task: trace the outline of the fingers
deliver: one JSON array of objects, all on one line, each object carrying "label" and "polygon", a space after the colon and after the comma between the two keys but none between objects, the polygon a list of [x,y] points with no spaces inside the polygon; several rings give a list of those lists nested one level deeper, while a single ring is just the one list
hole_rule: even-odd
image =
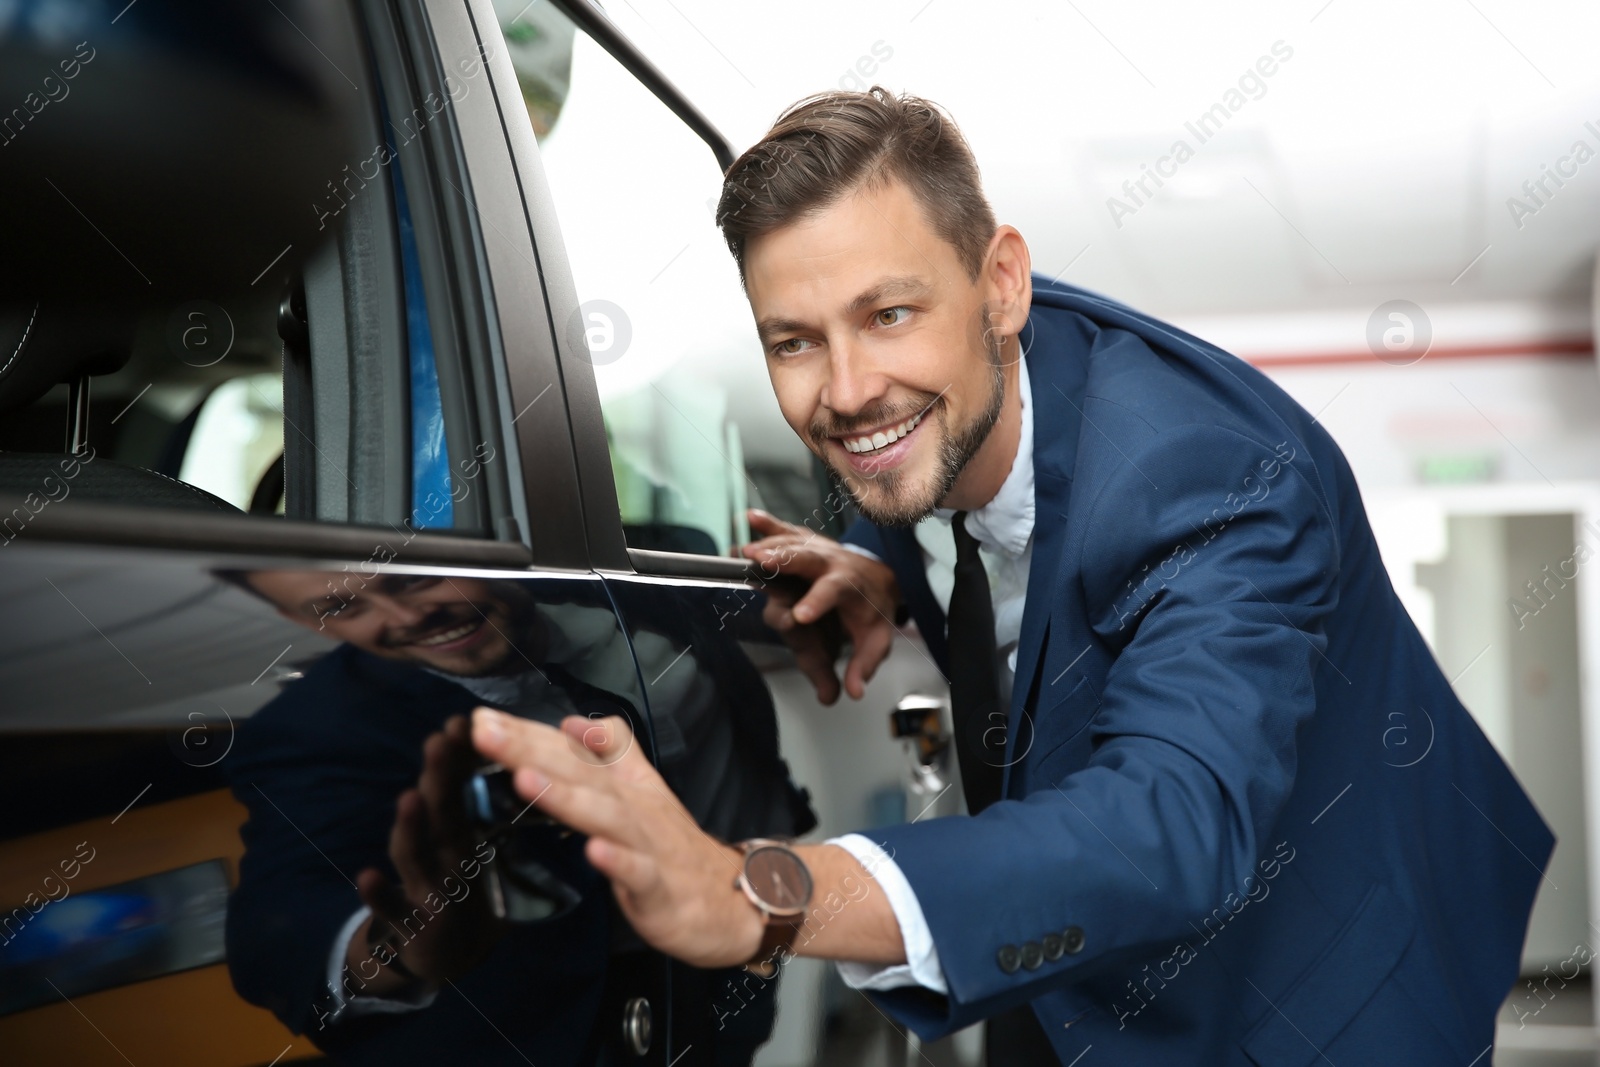
[{"label": "fingers", "polygon": [[591,864],[615,884],[635,896],[645,896],[656,890],[661,882],[660,868],[654,858],[601,837],[591,837],[585,846],[585,854]]},{"label": "fingers", "polygon": [[836,650],[831,649],[829,643],[817,629],[810,627],[797,627],[785,633],[784,638],[795,658],[796,665],[813,686],[821,703],[830,705],[837,700],[839,693],[839,682],[835,670]]},{"label": "fingers", "polygon": [[853,652],[845,670],[844,689],[853,699],[860,700],[877,669],[892,650],[895,631],[891,623],[880,618],[877,625],[852,629],[851,633]]},{"label": "fingers", "polygon": [[556,728],[540,723],[508,715],[490,708],[480,707],[473,711],[471,734],[473,744],[482,755],[509,768],[535,767],[547,773],[571,773],[566,764],[576,764],[572,747],[567,737]]},{"label": "fingers", "polygon": [[643,808],[658,806],[655,793],[641,794],[631,789],[615,774],[604,774],[601,782],[590,784],[548,778],[532,767],[517,770],[513,780],[518,793],[560,822],[582,833],[605,838],[632,847],[648,846],[650,830],[640,815]]},{"label": "fingers", "polygon": [[794,628],[795,624],[791,611],[794,601],[775,595],[774,588],[768,588],[768,597],[762,612],[763,623],[777,633],[784,634]]},{"label": "fingers", "polygon": [[413,789],[402,794],[397,803],[396,819],[391,831],[389,850],[390,857],[405,889],[419,899],[428,891],[437,867],[431,844],[426,805],[418,791]]},{"label": "fingers", "polygon": [[411,906],[400,888],[389,881],[376,868],[368,868],[359,873],[356,880],[358,893],[362,901],[373,913],[372,922],[380,927],[394,923],[409,913]]},{"label": "fingers", "polygon": [[471,737],[479,752],[511,769],[531,768],[552,779],[594,783],[596,774],[605,774],[609,765],[618,762],[635,748],[633,735],[625,719],[615,716],[591,718],[568,716],[563,725],[570,731],[481,707],[474,710]]},{"label": "fingers", "polygon": [[563,720],[562,729],[582,758],[629,782],[655,781],[665,785],[632,731],[629,721],[621,716],[591,716],[584,718],[570,716]]},{"label": "fingers", "polygon": [[843,596],[855,595],[853,588],[843,574],[836,572],[828,572],[817,578],[806,593],[796,603],[790,611],[796,623],[807,624],[814,622],[837,607]]},{"label": "fingers", "polygon": [[561,731],[575,740],[586,750],[600,757],[602,763],[612,763],[632,748],[632,732],[626,720],[619,716],[609,716],[601,718],[587,718],[575,715],[566,717],[561,724]]},{"label": "fingers", "polygon": [[443,730],[431,736],[424,746],[424,769],[418,784],[438,845],[459,849],[467,842],[466,815],[461,788],[472,772],[475,760],[467,721],[464,716],[455,716],[447,721]]},{"label": "fingers", "polygon": [[473,736],[480,752],[515,771],[513,782],[518,794],[564,824],[576,830],[633,845],[642,828],[634,808],[655,805],[672,794],[641,753],[626,752],[616,767],[603,764],[591,745],[613,754],[633,742],[625,722],[617,717],[598,721],[570,715],[563,730],[480,707],[474,711]]},{"label": "fingers", "polygon": [[808,647],[793,649],[797,666],[813,685],[819,702],[825,706],[830,706],[837,700],[840,692],[840,683],[835,671],[833,658],[826,651],[820,641]]},{"label": "fingers", "polygon": [[803,540],[799,538],[783,538],[757,542],[743,547],[743,553],[759,565],[764,579],[783,574],[815,579],[828,572],[832,557],[809,543],[820,539],[813,535]]},{"label": "fingers", "polygon": [[811,533],[805,528],[788,523],[760,509],[751,508],[746,511],[750,529],[754,532],[766,536],[784,534]]}]

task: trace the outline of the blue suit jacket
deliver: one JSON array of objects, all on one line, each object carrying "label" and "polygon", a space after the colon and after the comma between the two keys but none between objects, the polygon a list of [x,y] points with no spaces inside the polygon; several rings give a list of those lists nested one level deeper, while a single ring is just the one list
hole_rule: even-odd
[{"label": "blue suit jacket", "polygon": [[270,1009],[295,1033],[304,1033],[341,1062],[383,1064],[462,1062],[514,1065],[579,1063],[601,1000],[610,919],[606,884],[574,848],[550,865],[585,896],[582,905],[562,918],[517,928],[475,970],[441,992],[430,1008],[402,1014],[339,1015],[326,986],[326,968],[336,932],[361,903],[349,879],[370,865],[396,878],[386,850],[397,797],[421,775],[421,746],[452,714],[466,714],[480,702],[467,690],[424,671],[390,663],[343,644],[244,724],[228,767],[235,794],[251,813],[241,832],[246,849],[227,915],[227,950],[234,986],[246,1000]]},{"label": "blue suit jacket", "polygon": [[[1035,540],[1009,726],[1005,799],[976,817],[943,818],[878,831],[922,904],[951,993],[945,998],[917,988],[875,995],[885,1010],[928,1038],[1030,1001],[1064,1064],[1094,1044],[1097,1063],[1151,1064],[1469,1063],[1492,1042],[1494,1013],[1516,978],[1527,919],[1554,837],[1457,698],[1390,586],[1349,467],[1327,432],[1264,375],[1213,346],[1107,299],[1037,277],[1025,343],[1034,406]],[[942,662],[944,625],[912,533],[857,523],[845,538],[878,553],[893,567],[922,634]]]},{"label": "blue suit jacket", "polygon": [[[337,931],[361,903],[351,880],[368,865],[398,879],[387,853],[396,800],[422,773],[422,744],[454,714],[466,714],[482,700],[440,676],[341,645],[247,721],[224,768],[249,817],[241,831],[245,851],[227,913],[227,954],[234,986],[244,999],[272,1010],[291,1031],[303,1033],[340,1062],[383,1065],[459,1063],[551,1067],[594,1062],[597,1034],[592,1032],[618,937],[610,887],[582,856],[583,838],[527,829],[534,853],[584,898],[571,913],[543,922],[515,926],[477,967],[451,984],[425,1009],[398,1014],[338,1015],[326,984],[328,959]],[[637,604],[633,621],[693,648],[689,663],[708,677],[719,693],[715,715],[702,722],[686,756],[660,769],[705,827],[729,839],[802,833],[816,824],[804,794],[795,790],[779,753],[775,711],[761,676],[732,640],[714,630],[712,611],[675,615],[675,601]],[[745,1063],[769,1034],[774,1016],[775,982],[750,987],[743,971],[702,971],[674,964],[672,1011],[691,1012],[672,1024],[679,1041],[696,1050],[681,1062]]]}]

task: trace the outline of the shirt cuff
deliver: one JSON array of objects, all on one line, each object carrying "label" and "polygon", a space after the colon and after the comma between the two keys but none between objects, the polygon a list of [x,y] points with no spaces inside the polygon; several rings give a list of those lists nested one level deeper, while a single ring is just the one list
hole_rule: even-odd
[{"label": "shirt cuff", "polygon": [[840,976],[849,987],[860,990],[884,991],[918,985],[940,994],[948,994],[948,988],[931,934],[919,902],[900,868],[879,845],[861,834],[848,834],[825,842],[842,848],[851,853],[883,890],[902,933],[906,963],[886,966],[847,961],[836,963]]},{"label": "shirt cuff", "polygon": [[344,978],[349,946],[355,934],[372,912],[364,904],[348,919],[335,937],[327,969],[327,985],[336,1006],[330,1016],[335,1018],[346,1013],[356,1015],[409,1012],[424,1009],[432,1004],[438,993],[438,989],[428,989],[408,997],[346,996]]},{"label": "shirt cuff", "polygon": [[840,547],[875,561],[882,562],[882,559],[875,553],[863,547],[847,542],[839,542]]}]

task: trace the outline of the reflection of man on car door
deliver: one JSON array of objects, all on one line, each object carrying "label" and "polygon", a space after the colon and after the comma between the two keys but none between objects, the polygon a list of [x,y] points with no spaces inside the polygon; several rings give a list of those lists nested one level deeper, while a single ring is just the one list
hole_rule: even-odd
[{"label": "reflection of man on car door", "polygon": [[[542,600],[536,582],[382,573],[349,589],[322,571],[259,570],[223,574],[295,621],[345,642],[245,725],[229,768],[237,796],[250,809],[239,887],[229,908],[229,960],[238,989],[345,1059],[420,1062],[428,1049],[464,1056],[461,1032],[488,1033],[478,1063],[513,1055],[508,1040],[537,1062],[577,1063],[590,1054],[588,1028],[572,1021],[595,1016],[610,956],[640,946],[611,915],[609,894],[579,854],[581,839],[525,825],[518,830],[551,871],[583,894],[576,910],[545,922],[514,925],[494,917],[484,872],[494,849],[473,839],[462,802],[462,785],[478,764],[461,713],[480,702],[550,723],[572,714],[600,717],[621,713],[643,729],[634,654],[597,582],[565,585]],[[651,691],[656,752],[675,777],[718,779],[716,768],[692,768],[691,743],[728,730],[726,696],[706,670],[660,671],[685,652],[685,641],[641,629],[632,642],[643,666],[661,676]],[[738,1036],[752,1051],[766,1031]],[[485,1026],[477,1011],[488,1014],[506,1037]],[[759,1009],[746,1025],[761,1026]]]}]

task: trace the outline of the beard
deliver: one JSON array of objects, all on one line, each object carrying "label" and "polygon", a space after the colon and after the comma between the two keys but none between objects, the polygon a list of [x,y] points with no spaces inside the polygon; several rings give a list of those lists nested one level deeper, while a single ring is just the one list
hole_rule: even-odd
[{"label": "beard", "polygon": [[[869,476],[827,465],[835,482],[847,495],[860,514],[878,526],[911,527],[928,517],[953,488],[960,475],[998,423],[1005,396],[1005,379],[1001,345],[986,328],[979,343],[990,369],[990,393],[986,407],[964,425],[951,428],[944,394],[928,394],[899,412],[886,407],[870,409],[849,421],[860,428],[902,422],[921,413],[924,429],[939,431],[933,476],[921,488],[909,484],[901,469],[884,470]],[[831,438],[847,435],[852,427],[835,423],[831,426],[814,423],[807,430],[819,455],[826,455],[825,443]],[[980,323],[990,322],[987,302],[981,309]]]},{"label": "beard", "polygon": [[[550,642],[530,596],[514,582],[494,581],[487,595],[480,600],[442,603],[416,626],[384,634],[373,651],[382,656],[460,677],[510,676],[531,669],[529,656],[541,659]],[[488,632],[480,646],[463,653],[432,655],[413,646],[415,640],[469,623],[480,623]]]}]

